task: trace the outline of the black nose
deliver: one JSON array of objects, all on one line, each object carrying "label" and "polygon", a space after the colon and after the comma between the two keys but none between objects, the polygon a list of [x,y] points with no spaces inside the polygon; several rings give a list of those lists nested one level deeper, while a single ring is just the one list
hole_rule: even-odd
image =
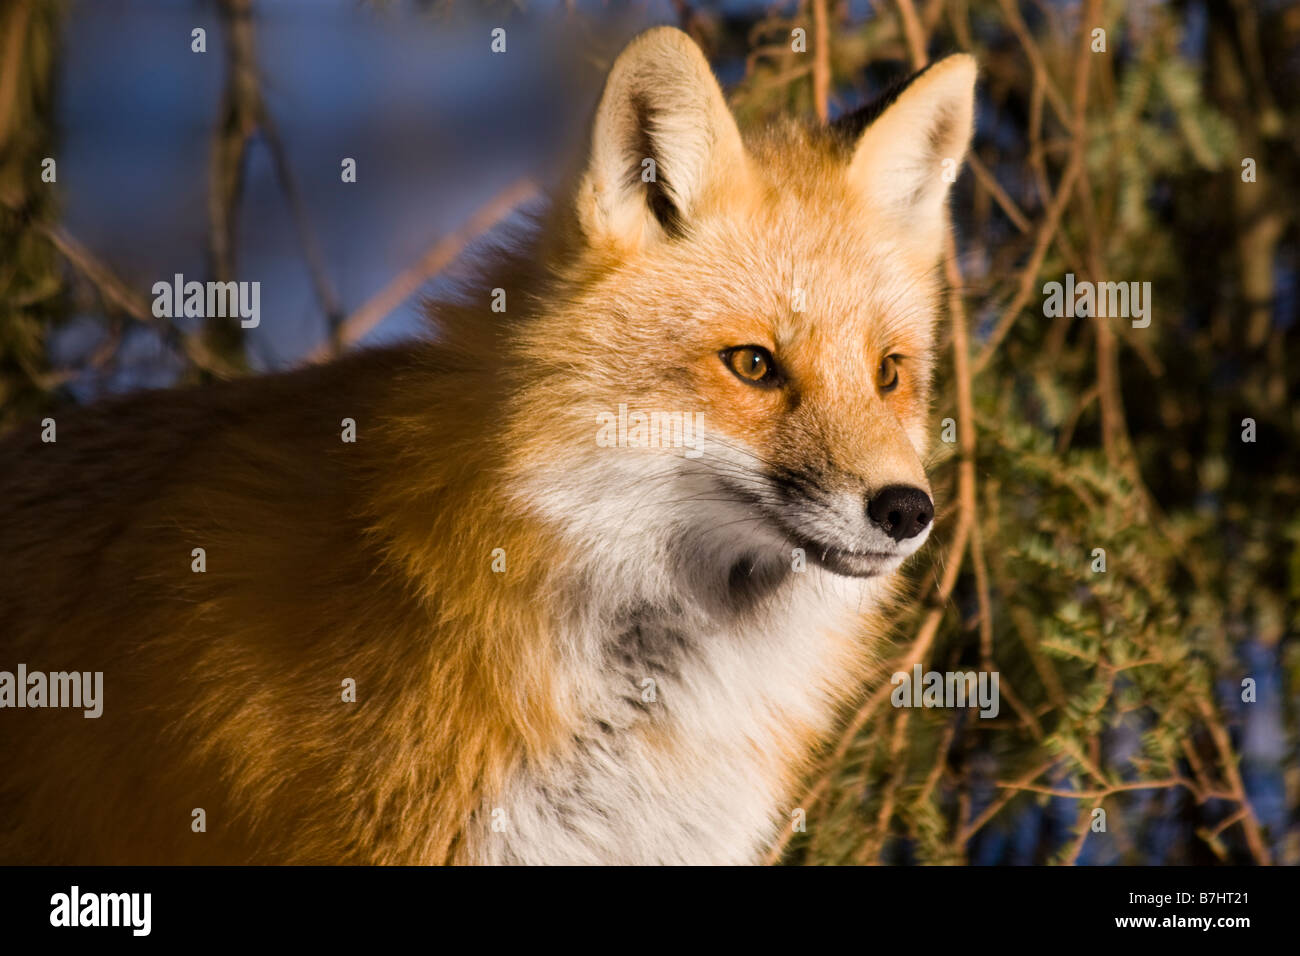
[{"label": "black nose", "polygon": [[872,522],[897,542],[916,537],[933,519],[933,505],[928,495],[919,488],[902,485],[891,485],[880,490],[868,501],[867,512]]}]

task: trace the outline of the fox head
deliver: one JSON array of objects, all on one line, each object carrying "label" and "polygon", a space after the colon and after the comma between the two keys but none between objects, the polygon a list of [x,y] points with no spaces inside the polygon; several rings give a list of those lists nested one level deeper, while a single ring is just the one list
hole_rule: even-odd
[{"label": "fox head", "polygon": [[819,570],[841,578],[871,578],[896,570],[929,534],[934,511],[923,465],[947,192],[971,138],[976,64],[965,54],[940,60],[878,105],[822,129],[788,124],[743,138],[700,49],[677,29],[657,28],[637,37],[614,62],[597,108],[585,167],[563,203],[566,239],[553,245],[554,293],[514,344],[520,379],[513,440],[515,472],[525,500],[570,531],[593,553],[639,560],[654,557],[750,573],[764,561],[789,567],[797,548]]}]

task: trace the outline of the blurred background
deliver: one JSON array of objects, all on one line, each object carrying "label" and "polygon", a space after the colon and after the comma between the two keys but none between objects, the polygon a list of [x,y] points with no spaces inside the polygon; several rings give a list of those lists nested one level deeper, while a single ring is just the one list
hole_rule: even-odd
[{"label": "blurred background", "polygon": [[[787,833],[770,858],[784,863],[1297,863],[1299,859],[1300,499],[1297,186],[1300,182],[1300,5],[1269,0],[1116,3],[1096,0],[803,0],[799,2],[441,2],[332,0],[0,0],[0,431],[112,393],[275,371],[379,342],[438,334],[422,317],[420,297],[448,291],[478,243],[522,227],[574,161],[605,71],[624,42],[646,26],[672,22],[695,36],[711,60],[743,125],[790,113],[821,123],[864,102],[935,55],[968,49],[982,64],[976,145],[954,193],[944,357],[934,415],[939,526],[913,567],[917,600],[898,625],[874,680],[824,751],[801,799],[805,828]],[[261,281],[263,323],[153,317],[151,287],[174,276]],[[888,674],[922,669],[999,671],[1002,713],[890,707]],[[1047,314],[1043,286],[1070,273],[1079,280],[1152,283],[1151,323]]]}]

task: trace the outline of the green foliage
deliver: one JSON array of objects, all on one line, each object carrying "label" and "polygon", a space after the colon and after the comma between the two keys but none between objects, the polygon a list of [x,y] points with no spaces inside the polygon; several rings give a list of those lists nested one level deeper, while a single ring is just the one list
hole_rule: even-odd
[{"label": "green foliage", "polygon": [[48,406],[55,379],[50,373],[45,344],[48,330],[66,311],[57,256],[39,227],[54,220],[55,186],[41,181],[42,159],[54,156],[52,128],[53,76],[58,17],[58,4],[12,4],[0,8],[0,88],[11,93],[0,107],[0,430],[13,421],[36,415]]}]

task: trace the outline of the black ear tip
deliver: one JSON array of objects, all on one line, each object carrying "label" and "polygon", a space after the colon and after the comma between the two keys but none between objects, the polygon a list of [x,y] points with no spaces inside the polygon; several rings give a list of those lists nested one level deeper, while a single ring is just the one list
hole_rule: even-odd
[{"label": "black ear tip", "polygon": [[908,75],[899,76],[890,83],[879,94],[862,106],[838,118],[830,124],[831,131],[849,142],[856,141],[869,125],[899,98],[908,87],[933,66],[936,61],[932,61],[920,70]]},{"label": "black ear tip", "polygon": [[970,57],[962,53],[950,53],[932,60],[919,70],[907,75],[900,76],[894,80],[877,96],[861,107],[834,120],[829,126],[833,134],[847,143],[853,144],[873,122],[901,97],[907,89],[930,70],[955,58]]}]

